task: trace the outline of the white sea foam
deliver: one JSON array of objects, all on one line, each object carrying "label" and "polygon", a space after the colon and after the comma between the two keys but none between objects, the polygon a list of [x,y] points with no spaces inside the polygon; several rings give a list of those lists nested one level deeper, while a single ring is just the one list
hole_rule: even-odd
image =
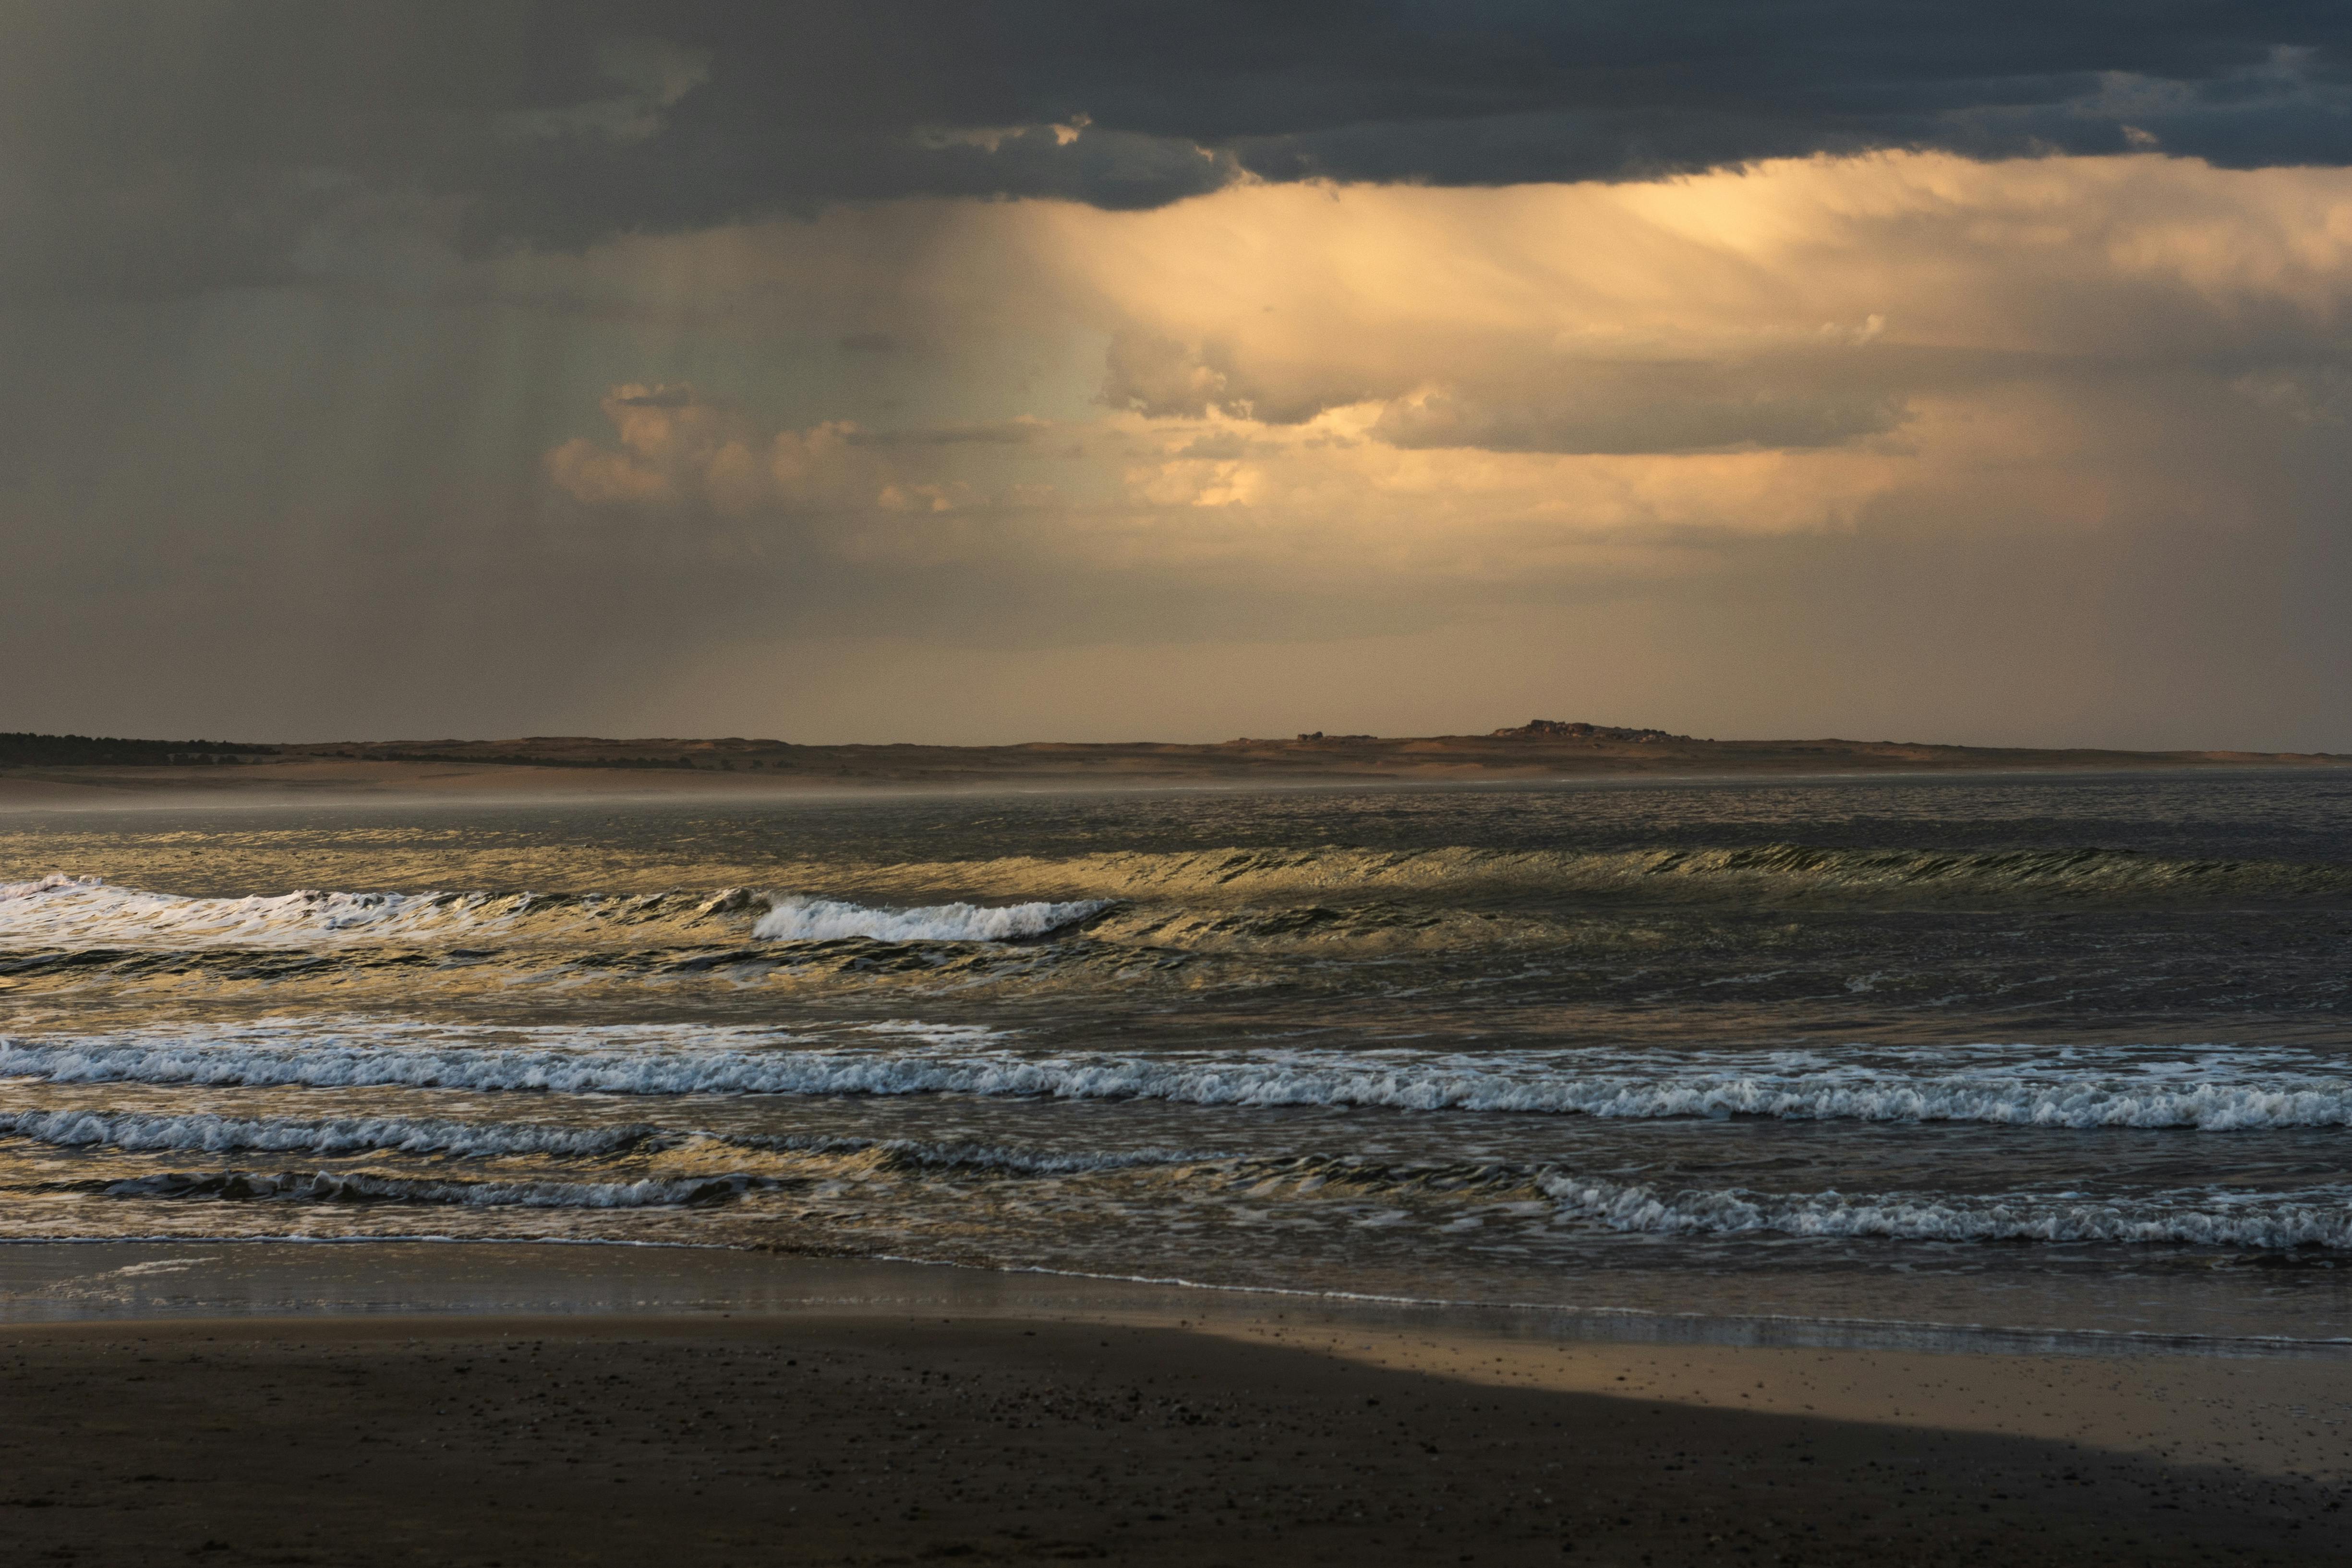
[{"label": "white sea foam", "polygon": [[2169,1243],[2278,1249],[2308,1246],[2352,1249],[2352,1189],[2338,1186],[2284,1193],[2195,1187],[2095,1200],[2074,1193],[1771,1193],[1745,1188],[1675,1188],[1577,1173],[1553,1165],[1477,1164],[1417,1167],[1320,1155],[1230,1162],[1218,1173],[1257,1197],[1330,1192],[1402,1196],[1457,1195],[1481,1205],[1527,1190],[1549,1198],[1558,1221],[1638,1234],[1720,1236],[1767,1234],[1806,1238],[1874,1238],[1961,1242]]},{"label": "white sea foam", "polygon": [[524,931],[587,931],[659,921],[698,921],[713,915],[732,916],[767,905],[753,927],[755,936],[782,942],[861,938],[888,942],[993,942],[1038,937],[1073,924],[1109,908],[1108,900],[1038,901],[996,906],[953,903],[918,908],[871,908],[845,900],[794,895],[768,900],[733,889],[706,898],[679,892],[625,897],[551,897],[529,893],[298,891],[233,899],[198,898],[117,886],[97,878],[58,875],[0,886],[0,947],[173,946],[308,946],[337,939],[409,940],[509,936]]},{"label": "white sea foam", "polygon": [[701,1094],[898,1095],[940,1093],[1097,1100],[1140,1099],[1208,1106],[1255,1107],[1325,1105],[1438,1111],[1550,1113],[1631,1119],[1741,1116],[1886,1122],[1940,1121],[2059,1129],[2186,1128],[2210,1131],[2352,1125],[2352,1078],[2307,1072],[2231,1077],[2207,1060],[2194,1077],[2177,1060],[2151,1064],[2144,1070],[1989,1070],[1910,1075],[1888,1069],[1765,1073],[1684,1068],[1670,1076],[1582,1071],[1559,1062],[1349,1057],[1339,1052],[1164,1056],[1036,1055],[980,1047],[979,1032],[906,1026],[913,1048],[876,1051],[740,1031],[654,1028],[545,1033],[562,1044],[464,1045],[425,1030],[352,1031],[291,1038],[256,1032],[194,1031],[180,1038],[137,1035],[0,1037],[0,1073],[66,1083],[128,1082],[224,1086],[404,1087],[638,1095]]},{"label": "white sea foam", "polygon": [[297,890],[281,894],[227,899],[190,897],[113,885],[99,878],[54,875],[37,880],[0,884],[0,948],[131,945],[301,947],[341,939],[409,940],[506,934],[551,923],[588,929],[667,919],[689,921],[741,909],[748,900],[734,889],[706,898],[673,893],[625,897],[554,897],[528,893]]},{"label": "white sea foam", "polygon": [[163,1116],[79,1110],[0,1111],[0,1133],[61,1147],[103,1147],[132,1152],[394,1152],[466,1156],[531,1154],[563,1156],[608,1154],[631,1148],[657,1132],[646,1124],[588,1128],[531,1123],[469,1123],[441,1120],[372,1117],[309,1121],[194,1114]]},{"label": "white sea foam", "polygon": [[214,1197],[241,1200],[365,1201],[494,1207],[623,1209],[679,1205],[721,1201],[770,1183],[748,1176],[603,1182],[525,1181],[467,1182],[394,1177],[369,1173],[237,1173],[194,1175],[179,1173],[133,1178],[108,1184],[107,1195],[120,1197]]},{"label": "white sea foam", "polygon": [[[1538,1167],[1411,1170],[1317,1158],[1242,1162],[1161,1150],[1055,1152],[843,1139],[752,1138],[719,1141],[782,1152],[872,1159],[898,1167],[1031,1176],[1082,1176],[1149,1166],[1188,1168],[1222,1184],[1244,1186],[1262,1204],[1273,1181],[1302,1199],[1319,1192],[1464,1193],[1482,1201],[1502,1188],[1530,1187],[1549,1201],[1559,1220],[1626,1233],[1706,1236],[1771,1235],[1819,1239],[2194,1245],[2274,1250],[2300,1247],[2352,1248],[2352,1206],[2341,1191],[2237,1194],[2207,1191],[2104,1202],[2029,1194],[1962,1196],[1920,1194],[1761,1193],[1748,1189],[1670,1189]],[[172,1172],[108,1183],[109,1197],[444,1205],[480,1207],[622,1209],[718,1203],[779,1185],[784,1177],[751,1171],[605,1181],[526,1179],[472,1181],[370,1172]],[[10,1131],[77,1145],[100,1142],[131,1150],[578,1153],[608,1152],[591,1140],[577,1145],[544,1136],[554,1129],[445,1123],[229,1123],[215,1118],[149,1119],[32,1113],[9,1118]]]},{"label": "white sea foam", "polygon": [[780,899],[753,926],[754,936],[777,941],[815,941],[861,938],[887,942],[992,942],[1038,937],[1069,926],[1108,908],[1108,901],[1031,902],[998,907],[958,903],[908,909],[873,908],[838,900],[794,896]]},{"label": "white sea foam", "polygon": [[590,1128],[536,1122],[475,1122],[385,1116],[321,1120],[227,1117],[207,1113],[164,1116],[85,1110],[0,1111],[0,1137],[13,1136],[58,1147],[143,1152],[399,1154],[469,1158],[494,1156],[594,1157],[664,1151],[697,1142],[784,1155],[866,1156],[899,1167],[1025,1174],[1069,1174],[1212,1160],[1214,1154],[1163,1149],[1055,1152],[962,1142],[947,1144],[826,1135],[729,1133],[633,1123]]},{"label": "white sea foam", "polygon": [[1672,1191],[1554,1173],[1541,1176],[1537,1184],[1558,1205],[1560,1215],[1624,1232],[1729,1235],[1764,1233],[1822,1238],[1865,1237],[1958,1242],[2012,1241],[2206,1245],[2275,1250],[2311,1246],[2337,1249],[2352,1247],[2352,1206],[2340,1193],[2253,1196],[2233,1204],[2209,1193],[2167,1201],[2082,1202],[2025,1194],[1968,1198],[1907,1194],[1768,1194],[1741,1190]]},{"label": "white sea foam", "polygon": [[195,898],[116,886],[95,878],[52,876],[37,881],[0,885],[0,941],[13,946],[158,942],[194,945],[295,945],[341,934],[386,936],[435,929],[493,927],[529,909],[530,895],[303,891],[225,900]]}]

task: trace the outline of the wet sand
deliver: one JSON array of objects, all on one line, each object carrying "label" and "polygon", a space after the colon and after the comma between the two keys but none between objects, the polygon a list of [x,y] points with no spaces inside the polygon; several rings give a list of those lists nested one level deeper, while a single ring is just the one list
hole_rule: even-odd
[{"label": "wet sand", "polygon": [[[528,1564],[1079,1560],[1159,1563],[2338,1562],[2352,1552],[2344,1499],[2352,1470],[2352,1358],[1624,1342],[1564,1338],[1528,1320],[1160,1289],[776,1259],[777,1278],[804,1277],[742,1311],[364,1313],[122,1317],[0,1324],[0,1555],[10,1561]],[[653,1276],[677,1255],[572,1248]],[[260,1249],[319,1255],[346,1268],[364,1248]]]},{"label": "wet sand", "polygon": [[[2219,1416],[2208,1394],[2168,1394],[2156,1369],[1993,1360],[1936,1367],[1937,1384],[1891,1382],[1931,1369],[1859,1352],[1816,1352],[1810,1371],[1767,1352],[1721,1352],[1669,1368],[1578,1353],[1567,1382],[1625,1375],[1623,1394],[1586,1393],[1493,1358],[1479,1378],[1404,1346],[1216,1336],[1122,1323],[816,1316],[787,1319],[394,1319],[47,1327],[8,1334],[0,1368],[9,1415],[0,1542],[9,1561],[513,1564],[1110,1559],[1141,1563],[1838,1563],[2340,1561],[2352,1545],[2336,1483],[2226,1464],[2170,1462],[2076,1440],[2008,1436],[1937,1424],[1948,1402],[2131,1394],[2160,1426],[2166,1406],[2208,1437],[2245,1419],[2246,1403]],[[1736,1402],[1740,1380],[1794,1394],[1835,1384],[1852,1403],[1901,1402],[1917,1417],[1870,1421],[1696,1404],[1688,1386]],[[1646,1372],[1683,1388],[1683,1398],[1631,1382]]]}]

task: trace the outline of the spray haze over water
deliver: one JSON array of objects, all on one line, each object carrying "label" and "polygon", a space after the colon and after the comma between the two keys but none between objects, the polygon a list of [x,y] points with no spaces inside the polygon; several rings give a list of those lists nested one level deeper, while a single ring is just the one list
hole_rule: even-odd
[{"label": "spray haze over water", "polygon": [[2352,779],[2245,775],[919,800],[640,807],[382,808],[8,819],[0,835],[0,1233],[17,1237],[424,1236],[684,1241],[1438,1299],[2299,1337],[2336,1334],[2351,1255]]}]

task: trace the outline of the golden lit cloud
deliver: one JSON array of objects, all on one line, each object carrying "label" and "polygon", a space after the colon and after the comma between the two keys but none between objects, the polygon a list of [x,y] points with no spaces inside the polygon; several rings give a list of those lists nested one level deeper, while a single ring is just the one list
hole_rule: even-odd
[{"label": "golden lit cloud", "polygon": [[[583,503],[692,502],[728,516],[830,509],[810,536],[850,558],[921,563],[1010,558],[1107,570],[1300,571],[1327,585],[1398,574],[1486,581],[1687,574],[1738,539],[1854,531],[1874,518],[1990,534],[2116,524],[2190,451],[2216,526],[2249,504],[2227,492],[2249,428],[2306,426],[2340,403],[2339,350],[2352,280],[2352,176],[2337,171],[2227,172],[2159,156],[1980,164],[1942,154],[1807,159],[1656,184],[1456,189],[1245,184],[1145,213],[1036,202],[873,211],[671,241],[635,240],[562,268],[609,279],[665,247],[673,267],[720,283],[693,307],[709,312],[783,279],[802,331],[827,321],[919,342],[1003,327],[1094,342],[1096,407],[1052,425],[1053,441],[922,442],[833,421],[775,432],[624,386],[604,400],[618,446],[573,439],[550,455],[551,473]],[[965,393],[993,417],[1050,427],[983,356]]]}]

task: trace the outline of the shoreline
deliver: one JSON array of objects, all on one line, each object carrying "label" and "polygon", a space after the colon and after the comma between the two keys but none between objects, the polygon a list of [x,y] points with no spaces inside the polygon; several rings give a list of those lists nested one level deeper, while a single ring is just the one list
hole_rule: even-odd
[{"label": "shoreline", "polygon": [[[1048,1277],[770,1257],[763,1266],[788,1287],[765,1301],[614,1311],[365,1311],[0,1321],[0,1363],[16,1417],[0,1540],[24,1556],[60,1541],[104,1560],[472,1563],[1099,1558],[1165,1563],[1429,1563],[1975,1562],[1990,1550],[2022,1563],[2331,1558],[2352,1547],[2352,1358],[2018,1353],[1593,1341],[1465,1315],[1164,1291]],[[643,1248],[624,1273],[684,1261],[683,1250]],[[295,1248],[314,1261],[365,1244],[342,1243]]]},{"label": "shoreline", "polygon": [[[804,1254],[692,1242],[560,1237],[490,1238],[425,1234],[392,1237],[268,1236],[0,1238],[0,1325],[160,1321],[212,1314],[222,1320],[393,1315],[465,1318],[529,1311],[592,1318],[653,1310],[758,1315],[850,1300],[945,1304],[961,1310],[1038,1310],[1191,1316],[1328,1313],[1336,1321],[1438,1323],[1477,1334],[1638,1347],[1923,1352],[1937,1354],[2352,1361],[2352,1334],[2322,1337],[1997,1323],[1761,1311],[1746,1313],[1408,1296],[1027,1268],[1003,1268],[884,1255]],[[651,1275],[667,1289],[621,1300],[605,1289],[617,1277],[642,1293]],[[596,1267],[599,1254],[631,1259],[625,1270]],[[494,1276],[454,1266],[495,1258]]]}]

